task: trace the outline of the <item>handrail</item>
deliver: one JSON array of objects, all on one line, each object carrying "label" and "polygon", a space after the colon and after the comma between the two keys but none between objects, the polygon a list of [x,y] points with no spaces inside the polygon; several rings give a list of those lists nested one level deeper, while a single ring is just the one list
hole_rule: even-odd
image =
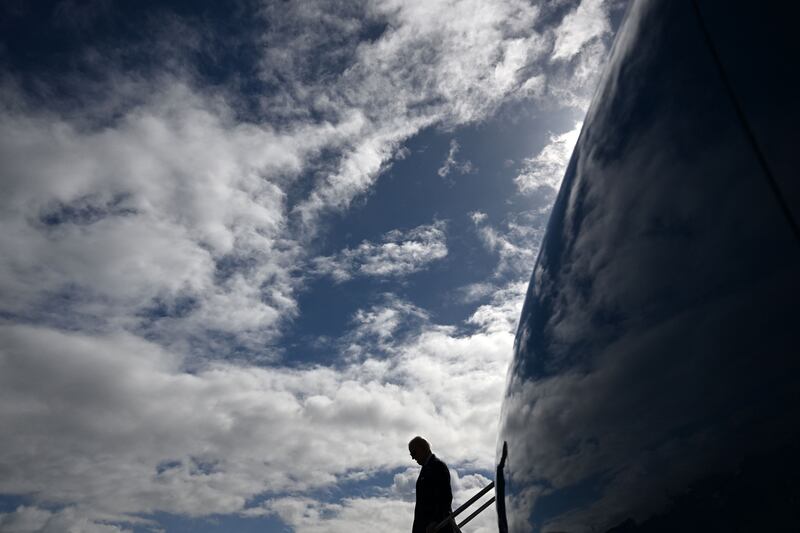
[{"label": "handrail", "polygon": [[495,501],[494,495],[490,500],[488,500],[479,508],[460,523],[456,525],[454,518],[466,509],[495,486],[493,481],[459,507],[438,524],[436,526],[433,531],[436,532],[450,523],[454,526],[457,532],[460,532],[460,528],[479,514]]},{"label": "handrail", "polygon": [[494,496],[488,500],[481,505],[476,511],[471,514],[464,520],[458,524],[459,529],[474,518],[484,510],[490,505],[496,501]]}]

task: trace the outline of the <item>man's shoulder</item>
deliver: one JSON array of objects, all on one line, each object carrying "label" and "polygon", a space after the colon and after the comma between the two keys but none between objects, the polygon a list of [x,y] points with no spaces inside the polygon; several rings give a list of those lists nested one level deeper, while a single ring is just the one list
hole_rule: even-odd
[{"label": "man's shoulder", "polygon": [[446,464],[440,459],[437,456],[433,455],[430,460],[430,466],[433,468],[441,470],[448,470],[448,468]]}]

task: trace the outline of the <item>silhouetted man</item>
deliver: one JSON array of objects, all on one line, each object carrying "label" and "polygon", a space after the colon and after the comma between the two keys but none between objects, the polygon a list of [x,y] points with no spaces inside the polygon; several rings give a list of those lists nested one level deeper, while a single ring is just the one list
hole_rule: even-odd
[{"label": "silhouetted man", "polygon": [[[431,533],[434,527],[451,513],[452,493],[450,483],[450,477],[448,467],[432,453],[428,441],[416,435],[408,444],[410,455],[422,468],[416,483],[416,501],[412,533]],[[440,533],[452,533],[452,526],[448,525],[439,530]]]}]

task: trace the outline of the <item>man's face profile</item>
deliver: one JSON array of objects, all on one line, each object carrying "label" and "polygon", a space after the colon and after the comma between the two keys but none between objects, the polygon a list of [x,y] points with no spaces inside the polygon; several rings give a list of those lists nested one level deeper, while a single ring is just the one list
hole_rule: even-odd
[{"label": "man's face profile", "polygon": [[409,445],[409,451],[411,458],[415,460],[418,464],[419,463],[419,459],[418,461],[416,454],[415,456],[415,448],[413,445]]},{"label": "man's face profile", "polygon": [[421,467],[426,454],[426,451],[420,443],[413,442],[409,444],[409,451],[411,458],[415,460]]}]

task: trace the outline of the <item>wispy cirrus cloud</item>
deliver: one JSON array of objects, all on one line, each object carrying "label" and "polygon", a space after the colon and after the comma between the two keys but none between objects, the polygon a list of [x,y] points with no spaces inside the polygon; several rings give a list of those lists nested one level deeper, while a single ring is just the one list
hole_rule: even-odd
[{"label": "wispy cirrus cloud", "polygon": [[535,156],[525,159],[520,172],[514,180],[520,192],[527,193],[537,191],[543,188],[548,188],[554,193],[558,191],[567,167],[568,162],[579,136],[582,124],[578,121],[571,130],[560,134],[551,134],[548,144]]},{"label": "wispy cirrus cloud", "polygon": [[608,0],[586,0],[578,4],[576,8],[564,17],[555,31],[556,36],[551,61],[568,61],[579,55],[586,47],[590,46],[600,40],[605,36],[611,33],[611,26],[607,14],[607,6]]},{"label": "wispy cirrus cloud", "polygon": [[544,233],[548,215],[547,211],[537,211],[510,214],[499,228],[489,223],[486,213],[476,212],[470,214],[479,238],[487,250],[497,255],[498,262],[494,274],[495,279],[527,280],[534,265]]},{"label": "wispy cirrus cloud", "polygon": [[[436,125],[451,128],[485,119],[505,102],[528,99],[559,107],[566,106],[585,111],[599,64],[607,47],[608,27],[606,6],[599,4],[588,12],[600,22],[600,29],[583,30],[586,8],[577,7],[572,21],[565,19],[564,27],[548,27],[536,29],[540,8],[518,0],[504,0],[488,4],[466,0],[454,6],[445,3],[416,1],[410,2],[368,3],[366,10],[370,23],[387,24],[379,39],[356,46],[354,54],[339,62],[348,66],[341,76],[325,80],[324,84],[296,81],[296,91],[314,104],[316,112],[335,117],[356,111],[363,116],[363,126],[357,139],[328,170],[306,200],[295,206],[293,211],[309,224],[324,210],[344,208],[373,183],[401,142],[421,129]],[[298,28],[303,42],[321,48],[328,36],[312,23],[306,28]],[[559,35],[567,30],[573,34],[567,44],[554,48]],[[351,29],[353,22],[349,17],[342,25]]]},{"label": "wispy cirrus cloud", "polygon": [[476,169],[470,160],[468,159],[461,162],[457,161],[456,156],[460,149],[459,143],[454,138],[450,142],[450,147],[446,158],[438,170],[437,173],[440,177],[445,178],[454,170],[461,174],[468,174],[476,171]]},{"label": "wispy cirrus cloud", "polygon": [[354,248],[345,248],[335,255],[314,258],[312,262],[315,273],[330,276],[337,282],[342,282],[357,276],[367,276],[385,278],[405,276],[428,267],[430,263],[447,257],[446,232],[446,223],[438,220],[432,224],[419,226],[406,231],[394,230],[386,233],[380,243],[365,241]]},{"label": "wispy cirrus cloud", "polygon": [[342,353],[349,359],[355,359],[367,357],[377,357],[391,353],[393,347],[403,340],[415,335],[424,324],[428,324],[431,319],[430,315],[423,309],[390,293],[382,295],[380,302],[367,308],[359,309],[352,318],[352,328],[343,339],[343,346]]}]

